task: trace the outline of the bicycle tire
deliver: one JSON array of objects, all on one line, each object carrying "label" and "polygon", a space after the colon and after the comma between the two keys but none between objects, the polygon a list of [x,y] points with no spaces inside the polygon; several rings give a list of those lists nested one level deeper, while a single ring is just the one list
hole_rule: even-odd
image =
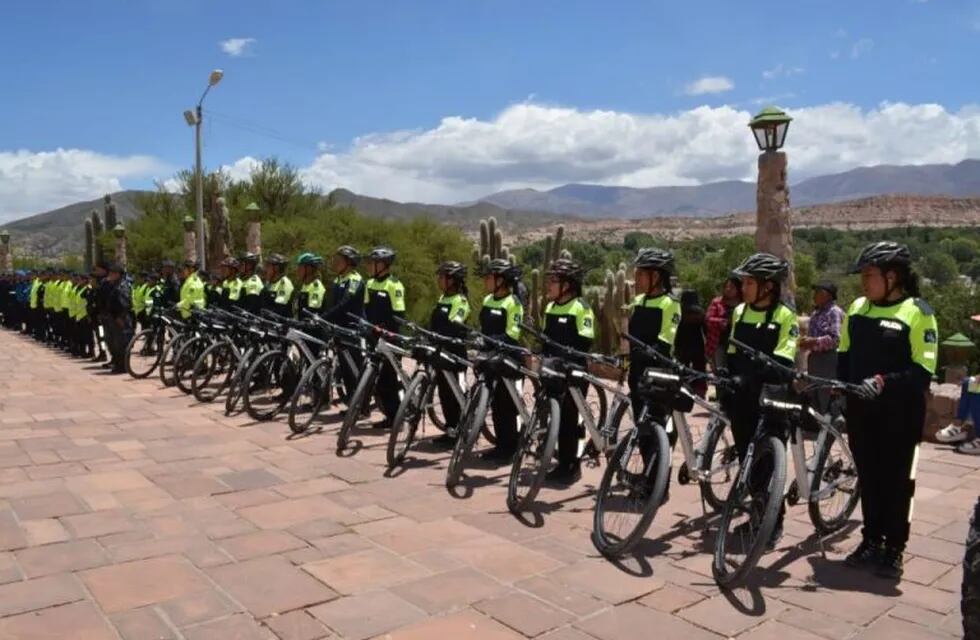
[{"label": "bicycle tire", "polygon": [[[516,515],[528,509],[535,500],[552,462],[557,442],[560,419],[560,408],[557,398],[549,397],[536,405],[530,423],[522,431],[519,445],[514,457],[508,482],[507,506],[510,511]],[[525,488],[523,495],[520,488]],[[529,463],[526,467],[524,461]]]},{"label": "bicycle tire", "polygon": [[337,453],[344,451],[349,443],[351,433],[359,418],[361,413],[373,390],[378,373],[378,366],[373,362],[366,363],[345,414],[337,441]]},{"label": "bicycle tire", "polygon": [[[718,513],[723,509],[733,481],[738,474],[738,457],[734,442],[730,442],[725,436],[726,431],[725,424],[722,420],[713,417],[709,423],[704,440],[704,448],[700,463],[700,472],[708,474],[709,480],[699,479],[699,487],[703,500],[714,512]],[[717,482],[712,481],[716,476],[722,479]],[[720,451],[718,443],[724,443]]]},{"label": "bicycle tire", "polygon": [[[232,377],[237,368],[240,356],[232,343],[222,340],[208,347],[200,357],[195,365],[195,370],[191,382],[192,393],[197,401],[204,403],[213,402],[228,389]],[[217,375],[218,381],[216,389],[212,384]]]},{"label": "bicycle tire", "polygon": [[[165,342],[165,335],[162,330],[152,328],[143,330],[136,334],[127,346],[126,359],[127,372],[135,379],[144,379],[150,376],[158,367]],[[145,354],[154,356],[149,358],[147,362],[143,362],[141,367],[135,364],[134,355],[139,356],[143,355],[143,350],[149,348],[156,342],[156,349],[155,354]]]},{"label": "bicycle tire", "polygon": [[481,424],[485,423],[489,405],[490,391],[486,384],[480,384],[471,390],[471,394],[468,398],[460,422],[457,437],[447,468],[446,487],[451,490],[457,486],[463,475],[466,462],[481,434]]},{"label": "bicycle tire", "polygon": [[[298,435],[306,432],[312,423],[318,416],[324,405],[329,405],[331,394],[333,358],[321,358],[308,367],[302,376],[289,402],[288,423],[292,432]],[[309,411],[301,414],[300,409],[308,404]]]},{"label": "bicycle tire", "polygon": [[[586,406],[591,410],[593,407],[597,410],[593,417],[595,425],[604,425],[608,416],[608,398],[606,390],[594,383],[590,383],[584,396]],[[594,405],[590,400],[589,390],[593,393],[596,399]]]},{"label": "bicycle tire", "polygon": [[[269,421],[282,411],[288,401],[282,383],[286,376],[284,375],[286,368],[290,366],[291,362],[285,352],[280,350],[275,350],[264,353],[254,361],[245,377],[243,393],[244,406],[248,415],[255,421]],[[280,396],[273,396],[273,401],[269,409],[259,409],[257,400],[255,396],[259,389],[254,385],[256,375],[263,375],[268,379],[262,389],[271,391],[280,388]]]},{"label": "bicycle tire", "polygon": [[[818,438],[816,458],[810,489],[808,504],[808,510],[811,521],[818,532],[823,536],[836,531],[844,526],[856,508],[860,498],[859,479],[853,457],[844,441],[837,439],[830,431],[822,430]],[[838,512],[828,515],[824,514],[821,507],[826,500],[814,499],[814,496],[830,490],[824,482],[837,484],[832,493],[842,493],[848,495]],[[831,453],[835,444],[843,447],[844,456],[836,460],[831,460]]]},{"label": "bicycle tire", "polygon": [[199,336],[186,342],[179,351],[175,353],[173,380],[180,391],[188,395],[192,394],[191,380],[197,360],[211,343],[211,337]]},{"label": "bicycle tire", "polygon": [[161,355],[158,367],[159,376],[162,384],[167,388],[175,386],[176,381],[173,375],[173,366],[175,359],[176,353],[187,340],[179,334],[166,345]]},{"label": "bicycle tire", "polygon": [[965,639],[972,639],[980,637],[980,498],[978,498],[970,524],[965,544],[963,564],[963,576],[961,586],[961,612]]},{"label": "bicycle tire", "polygon": [[[755,440],[751,459],[747,458],[748,466],[744,462],[738,478],[733,485],[721,516],[712,565],[712,573],[717,584],[721,587],[727,589],[740,585],[757,564],[765,550],[775,528],[783,501],[786,473],[786,457],[785,446],[779,438],[769,435]],[[773,467],[769,480],[767,493],[758,524],[753,536],[747,540],[744,535],[738,536],[739,548],[746,550],[744,560],[731,571],[725,549],[735,549],[735,529],[729,532],[729,527],[735,522],[736,508],[742,513],[749,513],[749,523],[751,523],[753,510],[758,511],[749,486],[749,479],[755,466],[763,463],[770,458]],[[741,502],[748,497],[749,509],[745,509]],[[750,535],[752,527],[748,525]]]},{"label": "bicycle tire", "polygon": [[424,412],[425,399],[432,383],[431,377],[421,368],[414,373],[406,388],[398,408],[393,418],[386,453],[387,466],[392,469],[403,462],[414,440],[417,429]]},{"label": "bicycle tire", "polygon": [[[671,449],[664,426],[655,423],[647,426],[652,443],[651,451],[655,457],[650,463],[650,474],[645,473],[648,464],[642,457],[639,428],[632,430],[629,435],[621,440],[608,461],[596,493],[596,504],[594,510],[592,540],[597,550],[607,558],[617,558],[627,554],[644,536],[663,502],[670,472]],[[625,504],[635,504],[636,522],[627,531],[613,532],[607,524],[607,517],[618,502],[618,496],[614,494],[621,484],[626,491]],[[638,454],[639,472],[629,470],[634,454]]]},{"label": "bicycle tire", "polygon": [[244,386],[244,378],[254,359],[255,349],[248,349],[241,357],[235,371],[232,375],[225,401],[225,413],[228,417],[237,410],[238,404],[242,398]]},{"label": "bicycle tire", "polygon": [[431,424],[441,431],[446,432],[446,423],[443,411],[441,398],[439,394],[437,381],[438,376],[442,374],[438,371],[434,371],[432,383],[427,394],[427,400],[425,410]]}]

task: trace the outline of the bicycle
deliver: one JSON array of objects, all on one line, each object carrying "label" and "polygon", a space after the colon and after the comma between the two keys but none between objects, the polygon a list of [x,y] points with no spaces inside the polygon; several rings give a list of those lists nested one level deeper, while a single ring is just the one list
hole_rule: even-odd
[{"label": "bicycle", "polygon": [[[419,341],[412,346],[411,355],[418,365],[405,387],[405,392],[393,419],[386,454],[389,469],[402,464],[415,438],[419,424],[427,414],[430,418],[436,413],[433,398],[437,396],[437,378],[442,377],[459,408],[464,406],[466,393],[460,382],[459,374],[466,371],[471,365],[469,361],[445,350],[449,346],[465,346],[465,341],[427,330],[411,322],[401,320],[401,324],[431,343]],[[436,427],[445,430],[445,422],[443,421]]]},{"label": "bicycle", "polygon": [[356,332],[331,323],[310,311],[305,310],[307,317],[328,335],[324,356],[310,364],[303,373],[291,398],[288,419],[289,426],[293,433],[298,435],[306,432],[325,406],[329,406],[335,393],[339,396],[337,387],[340,382],[337,371],[340,359],[344,359],[353,370],[357,369],[349,350],[360,348],[359,336]]},{"label": "bicycle", "polygon": [[[785,437],[790,437],[794,460],[795,484],[801,498],[808,502],[809,515],[819,534],[825,535],[842,528],[859,500],[858,481],[854,459],[843,436],[843,419],[838,401],[832,403],[830,415],[822,415],[809,405],[808,393],[823,389],[850,394],[858,393],[859,386],[835,380],[815,377],[800,372],[733,338],[731,343],[748,355],[753,363],[776,375],[780,383],[763,385],[760,397],[760,418],[722,512],[712,566],[713,575],[720,587],[727,588],[740,584],[757,564],[773,535],[784,499],[787,468]],[[808,417],[819,430],[812,469],[808,467],[802,425]],[[842,504],[829,514],[822,512],[822,504],[839,495],[846,496]],[[798,393],[790,387],[793,383],[804,385]],[[836,457],[832,458],[834,447],[838,450]]]},{"label": "bicycle", "polygon": [[343,420],[337,442],[337,452],[342,453],[349,443],[351,433],[359,418],[367,407],[369,396],[373,393],[382,366],[386,362],[394,369],[402,385],[406,385],[409,379],[400,362],[400,358],[409,355],[409,351],[397,343],[407,344],[406,338],[377,326],[358,316],[347,314],[367,333],[377,337],[377,341],[373,348],[365,351],[366,360]]},{"label": "bicycle", "polygon": [[225,401],[225,415],[232,415],[237,409],[244,396],[247,375],[255,361],[267,352],[278,347],[278,340],[284,333],[282,326],[246,312],[239,311],[248,321],[243,332],[246,341],[240,358],[228,384],[228,390]]},{"label": "bicycle", "polygon": [[249,342],[249,335],[245,326],[245,317],[237,313],[216,310],[215,314],[219,319],[226,320],[229,326],[228,332],[219,334],[214,342],[204,350],[195,364],[191,380],[191,389],[194,396],[198,401],[208,403],[214,401],[229,389],[233,377],[243,354],[239,347]]},{"label": "bicycle", "polygon": [[136,333],[127,346],[126,357],[126,367],[128,372],[133,378],[140,379],[146,378],[153,374],[159,365],[164,351],[167,345],[177,333],[174,327],[175,322],[166,312],[154,310],[150,318],[151,326]]}]

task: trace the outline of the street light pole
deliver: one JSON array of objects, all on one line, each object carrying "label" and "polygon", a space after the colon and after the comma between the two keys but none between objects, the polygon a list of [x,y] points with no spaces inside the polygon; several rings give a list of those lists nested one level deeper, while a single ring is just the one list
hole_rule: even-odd
[{"label": "street light pole", "polygon": [[197,244],[197,258],[200,270],[206,270],[206,249],[203,198],[203,182],[201,133],[203,117],[203,102],[211,88],[217,85],[223,77],[223,70],[216,69],[210,73],[208,85],[197,104],[194,112],[186,111],[184,115],[186,122],[195,126],[195,166],[196,200]]}]

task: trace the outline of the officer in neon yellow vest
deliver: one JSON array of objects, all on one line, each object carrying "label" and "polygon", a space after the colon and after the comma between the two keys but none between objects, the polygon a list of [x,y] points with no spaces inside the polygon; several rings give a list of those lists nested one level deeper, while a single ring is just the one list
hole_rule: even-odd
[{"label": "officer in neon yellow vest", "polygon": [[188,260],[183,263],[182,275],[183,281],[180,288],[179,300],[176,306],[182,318],[186,319],[190,317],[192,309],[202,309],[206,308],[205,285],[198,273],[198,264],[194,261]]},{"label": "officer in neon yellow vest", "polygon": [[256,272],[259,256],[254,253],[246,251],[239,258],[241,278],[243,286],[238,306],[251,313],[257,313],[262,309],[264,284],[260,276]]},{"label": "officer in neon yellow vest", "polygon": [[273,253],[269,255],[265,260],[264,268],[267,285],[265,290],[263,307],[272,311],[284,317],[292,317],[294,285],[285,273],[287,262],[286,258],[280,254]]},{"label": "officer in neon yellow vest", "polygon": [[145,280],[148,273],[144,271],[139,274],[138,279],[132,287],[132,306],[133,312],[137,321],[141,326],[145,325],[146,321],[145,315],[146,311],[146,305],[145,301],[146,293],[146,284]]},{"label": "officer in neon yellow vest", "polygon": [[323,258],[312,253],[306,252],[297,256],[297,276],[300,282],[299,293],[296,297],[297,317],[304,319],[304,310],[318,313],[322,311],[326,293],[326,289],[319,275],[319,269],[323,263]]},{"label": "officer in neon yellow vest", "polygon": [[233,257],[229,256],[224,259],[221,264],[223,280],[222,285],[221,306],[225,308],[236,307],[240,305],[243,291],[243,281],[238,277],[239,261]]}]

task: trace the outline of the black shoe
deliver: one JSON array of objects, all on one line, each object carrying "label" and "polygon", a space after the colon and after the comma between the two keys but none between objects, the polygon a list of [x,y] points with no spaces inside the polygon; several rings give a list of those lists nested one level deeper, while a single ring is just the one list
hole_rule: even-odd
[{"label": "black shoe", "polygon": [[430,441],[431,445],[438,448],[448,449],[455,447],[456,438],[448,433],[444,433],[436,438],[434,438]]},{"label": "black shoe", "polygon": [[105,353],[100,353],[95,359],[96,362],[103,362],[107,360],[107,357]]},{"label": "black shoe", "polygon": [[561,485],[568,486],[578,481],[581,477],[581,471],[579,465],[563,465],[559,464],[546,475],[546,482]]},{"label": "black shoe", "polygon": [[876,576],[891,580],[900,580],[903,574],[903,548],[886,546],[882,548],[875,564],[874,572]]},{"label": "black shoe", "polygon": [[114,365],[110,362],[108,362],[101,365],[102,370],[103,369],[110,369],[114,368]]},{"label": "black shoe", "polygon": [[109,372],[110,375],[119,375],[127,373],[125,369],[121,368],[119,368],[113,367]]},{"label": "black shoe", "polygon": [[482,453],[480,456],[481,461],[496,463],[503,463],[510,462],[513,458],[514,454],[513,450],[503,449],[496,447]]},{"label": "black shoe", "polygon": [[372,429],[376,429],[381,430],[386,429],[390,429],[391,425],[390,421],[387,419],[383,419],[375,422],[371,425]]},{"label": "black shoe", "polygon": [[880,543],[874,540],[864,539],[858,546],[858,547],[847,556],[844,561],[846,565],[855,568],[864,568],[876,564],[880,556],[882,547]]}]

